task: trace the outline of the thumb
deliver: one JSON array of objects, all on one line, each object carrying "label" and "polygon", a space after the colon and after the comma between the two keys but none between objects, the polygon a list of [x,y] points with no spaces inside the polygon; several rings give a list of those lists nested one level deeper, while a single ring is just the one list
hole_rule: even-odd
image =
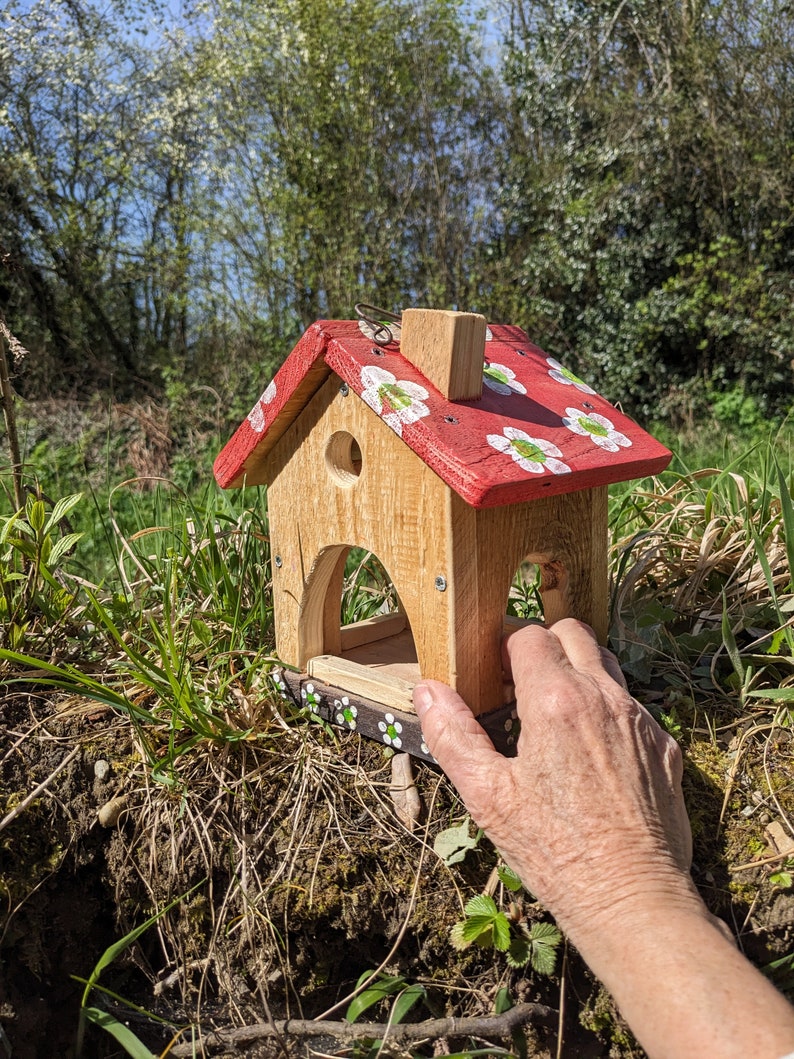
[{"label": "thumb", "polygon": [[487,775],[505,769],[506,759],[495,750],[490,739],[461,697],[451,688],[441,682],[426,680],[414,687],[413,700],[427,746],[441,767],[458,790],[465,803],[481,801]]}]

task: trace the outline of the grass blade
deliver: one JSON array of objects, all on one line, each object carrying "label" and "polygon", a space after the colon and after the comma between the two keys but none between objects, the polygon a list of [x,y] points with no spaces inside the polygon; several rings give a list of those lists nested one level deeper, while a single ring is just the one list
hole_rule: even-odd
[{"label": "grass blade", "polygon": [[110,1034],[124,1049],[132,1059],[158,1059],[129,1028],[109,1013],[96,1008],[82,1008],[82,1014],[86,1021],[100,1027]]}]

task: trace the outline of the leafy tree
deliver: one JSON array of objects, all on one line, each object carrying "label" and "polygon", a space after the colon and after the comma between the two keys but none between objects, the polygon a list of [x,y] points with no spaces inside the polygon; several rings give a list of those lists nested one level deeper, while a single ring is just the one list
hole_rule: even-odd
[{"label": "leafy tree", "polygon": [[673,385],[699,377],[706,389],[739,383],[755,392],[771,409],[786,410],[791,391],[792,180],[784,159],[790,146],[793,111],[780,92],[791,76],[794,20],[790,8],[773,0],[751,5],[743,0],[680,0],[667,6],[648,1],[555,4],[542,0],[513,3],[507,78],[514,98],[514,141],[522,146],[506,162],[511,258],[521,281],[530,323],[555,349],[582,359],[584,369],[614,398],[652,415]]},{"label": "leafy tree", "polygon": [[481,63],[473,28],[464,22],[460,0],[424,0],[420,4],[374,0],[279,0],[255,10],[240,0],[215,0],[215,36],[229,51],[225,122],[234,154],[233,193],[229,202],[229,238],[239,256],[246,298],[279,334],[293,334],[320,315],[349,315],[355,302],[367,299],[390,307],[416,300],[443,306],[476,302],[476,268],[472,268],[487,202],[488,165],[486,113],[491,85],[489,72]]},{"label": "leafy tree", "polygon": [[189,286],[188,278],[196,161],[205,148],[201,133],[202,109],[193,107],[197,93],[185,73],[191,62],[183,39],[164,36],[151,45],[149,18],[158,15],[155,6],[129,8],[120,0],[101,11],[90,5],[44,0],[26,6],[13,1],[4,11],[0,53],[3,105],[0,133],[0,221],[6,265],[2,280],[9,321],[38,353],[30,362],[43,381],[72,385],[142,382],[184,344]]}]

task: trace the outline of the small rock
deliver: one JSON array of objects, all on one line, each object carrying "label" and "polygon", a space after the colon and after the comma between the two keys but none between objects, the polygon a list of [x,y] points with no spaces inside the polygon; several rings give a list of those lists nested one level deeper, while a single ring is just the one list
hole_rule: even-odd
[{"label": "small rock", "polygon": [[741,809],[741,813],[744,817],[748,817],[752,815],[756,807],[752,805],[747,805]]},{"label": "small rock", "polygon": [[390,793],[397,817],[412,832],[421,814],[421,801],[415,785],[410,754],[394,754],[392,761],[392,773],[390,789]]},{"label": "small rock", "polygon": [[121,814],[127,806],[128,796],[120,796],[111,799],[99,808],[98,813],[98,819],[100,824],[104,827],[109,828],[115,826]]},{"label": "small rock", "polygon": [[96,779],[103,782],[108,776],[110,772],[110,766],[109,762],[103,759],[98,759],[94,765],[94,774]]},{"label": "small rock", "polygon": [[771,822],[765,829],[766,836],[774,848],[781,854],[790,854],[794,853],[794,838],[788,830],[784,828],[780,821],[776,821]]}]

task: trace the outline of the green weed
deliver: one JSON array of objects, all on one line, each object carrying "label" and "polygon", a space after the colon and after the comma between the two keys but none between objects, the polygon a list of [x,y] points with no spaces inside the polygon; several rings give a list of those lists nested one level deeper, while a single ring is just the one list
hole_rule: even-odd
[{"label": "green weed", "polygon": [[107,948],[95,965],[88,979],[74,978],[85,986],[81,1001],[75,1053],[78,1059],[84,1054],[86,1024],[91,1024],[102,1028],[114,1038],[133,1059],[157,1059],[154,1055],[127,1026],[106,1010],[88,1005],[92,992],[99,992],[122,1004],[130,1010],[165,1025],[169,1023],[99,984],[100,975],[131,945],[154,924],[202,885],[203,881],[184,894],[176,898],[154,915]]},{"label": "green weed", "polygon": [[176,490],[161,524],[125,535],[116,524],[118,582],[100,589],[84,581],[69,595],[49,570],[77,540],[70,534],[51,544],[52,530],[79,501],[79,497],[66,498],[47,516],[41,501],[30,502],[27,522],[16,516],[6,520],[4,541],[21,568],[4,574],[4,603],[18,615],[37,607],[54,633],[79,594],[81,623],[92,635],[92,652],[75,662],[62,662],[15,649],[25,628],[21,618],[9,624],[14,640],[0,651],[0,660],[10,671],[8,682],[58,690],[102,703],[130,717],[155,780],[171,785],[177,781],[178,764],[187,752],[202,743],[230,744],[253,737],[265,695],[265,677],[271,665],[272,608],[267,573],[267,534],[264,510],[202,512]]},{"label": "green weed", "polygon": [[18,651],[28,640],[49,647],[62,632],[72,613],[80,586],[73,581],[69,586],[63,570],[82,534],[70,531],[69,515],[81,501],[81,494],[65,497],[48,508],[45,501],[32,495],[27,498],[24,508],[0,518],[0,643]]}]

